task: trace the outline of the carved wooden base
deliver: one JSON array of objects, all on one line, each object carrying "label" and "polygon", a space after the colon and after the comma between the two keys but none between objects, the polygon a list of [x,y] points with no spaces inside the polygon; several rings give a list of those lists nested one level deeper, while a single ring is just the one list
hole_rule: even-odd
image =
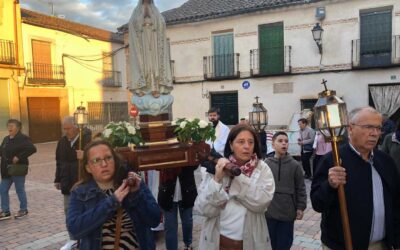
[{"label": "carved wooden base", "polygon": [[141,147],[135,147],[132,151],[129,147],[122,148],[118,148],[118,152],[126,159],[130,167],[137,171],[152,170],[158,170],[167,168],[171,168],[191,166],[199,166],[199,153],[208,154],[210,151],[210,146],[204,142],[197,144],[189,144],[176,142],[178,143],[159,145],[153,145]]}]

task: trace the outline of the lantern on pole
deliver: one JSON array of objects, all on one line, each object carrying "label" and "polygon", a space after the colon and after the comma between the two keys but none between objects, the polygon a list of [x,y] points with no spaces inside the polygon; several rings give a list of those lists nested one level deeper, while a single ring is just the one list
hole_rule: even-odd
[{"label": "lantern on pole", "polygon": [[252,127],[259,133],[263,131],[268,124],[268,114],[266,109],[263,105],[262,103],[258,102],[259,97],[257,96],[255,97],[256,101],[257,102],[253,103],[252,110],[249,114],[249,122]]},{"label": "lantern on pole", "polygon": [[[332,146],[332,151],[334,163],[335,166],[340,166],[338,146],[338,142],[341,140],[345,130],[348,125],[347,110],[345,102],[336,96],[336,91],[327,89],[326,84],[327,81],[323,79],[322,83],[326,89],[319,94],[318,100],[314,108],[314,115],[316,127],[323,135],[326,141],[330,141]],[[339,185],[338,189],[339,203],[345,242],[346,250],[352,250],[352,242],[346,203],[344,187],[343,185]]]},{"label": "lantern on pole", "polygon": [[[74,113],[74,121],[77,126],[78,126],[79,130],[79,150],[82,150],[82,143],[83,131],[84,127],[88,124],[88,114],[85,108],[82,104],[82,102],[81,101],[81,105],[77,107],[76,111]],[[79,159],[79,173],[79,177],[82,170],[82,161],[83,160]]]}]

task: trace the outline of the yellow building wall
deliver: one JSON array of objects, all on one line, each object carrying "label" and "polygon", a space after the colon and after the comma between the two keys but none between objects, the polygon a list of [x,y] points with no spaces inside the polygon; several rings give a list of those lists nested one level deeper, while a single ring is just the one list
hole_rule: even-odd
[{"label": "yellow building wall", "polygon": [[[73,34],[23,23],[22,25],[24,49],[25,63],[32,63],[32,40],[37,40],[46,41],[51,43],[51,63],[54,65],[64,65],[66,86],[51,87],[43,86],[28,86],[26,80],[24,86],[21,90],[21,112],[22,118],[25,122],[29,121],[27,102],[27,98],[32,97],[60,97],[60,120],[67,115],[72,115],[78,106],[82,103],[86,108],[88,102],[105,102],[128,101],[125,76],[122,80],[122,87],[103,87],[102,81],[103,79],[103,52],[109,53],[122,45],[99,40],[89,39],[78,34]],[[121,50],[115,54],[115,66],[114,70],[125,69],[124,54],[124,50]],[[124,76],[125,72],[120,74]]]},{"label": "yellow building wall", "polygon": [[[20,5],[13,0],[0,0],[0,45],[2,49],[0,49],[0,99],[0,141],[6,135],[8,134],[6,130],[6,121],[11,118],[20,119],[20,115],[19,94],[18,87],[21,83],[23,78],[23,63],[21,26]],[[12,57],[14,60],[9,61]]]}]

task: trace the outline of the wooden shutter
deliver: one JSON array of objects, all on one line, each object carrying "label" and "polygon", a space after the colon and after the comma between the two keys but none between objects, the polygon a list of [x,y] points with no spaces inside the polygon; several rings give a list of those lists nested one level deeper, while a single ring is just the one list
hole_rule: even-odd
[{"label": "wooden shutter", "polygon": [[278,74],[284,72],[284,46],[283,23],[281,22],[278,23],[259,25],[259,64],[260,74],[265,75]]},{"label": "wooden shutter", "polygon": [[390,65],[391,61],[392,39],[392,10],[381,10],[383,11],[366,12],[360,14],[360,46],[361,66],[365,67]]},{"label": "wooden shutter", "polygon": [[234,55],[233,34],[231,33],[227,34],[215,35],[214,34],[213,39],[214,61],[213,59],[214,67],[214,71],[215,77],[219,77],[234,76]]},{"label": "wooden shutter", "polygon": [[51,43],[49,42],[37,40],[32,40],[32,48],[33,74],[35,78],[48,79],[52,79],[52,73],[51,52]]},{"label": "wooden shutter", "polygon": [[7,120],[10,119],[9,100],[10,93],[9,92],[8,85],[8,81],[3,79],[0,79],[0,93],[2,93],[2,97],[0,99],[0,123],[3,129],[5,125]]}]

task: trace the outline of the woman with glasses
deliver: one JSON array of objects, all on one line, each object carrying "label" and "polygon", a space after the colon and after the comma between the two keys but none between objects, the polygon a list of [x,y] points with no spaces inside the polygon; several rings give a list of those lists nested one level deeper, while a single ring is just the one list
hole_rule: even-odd
[{"label": "woman with glasses", "polygon": [[80,243],[80,249],[138,249],[142,250],[155,249],[153,234],[150,228],[158,225],[161,214],[157,203],[148,189],[138,175],[133,172],[127,173],[121,165],[118,157],[108,142],[97,140],[87,145],[84,150],[83,167],[80,172],[80,180],[74,187],[71,193],[69,208],[67,216],[67,226],[69,231]]}]

